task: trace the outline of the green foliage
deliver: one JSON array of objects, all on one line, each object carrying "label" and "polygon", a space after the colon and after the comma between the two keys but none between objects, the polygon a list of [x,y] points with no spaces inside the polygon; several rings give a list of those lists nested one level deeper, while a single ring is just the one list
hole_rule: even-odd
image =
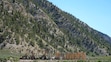
[{"label": "green foliage", "polygon": [[18,45],[20,41],[17,39],[16,42],[17,46]]},{"label": "green foliage", "polygon": [[4,50],[0,50],[0,62],[7,62],[5,61],[10,60],[16,62],[18,61],[21,55],[22,54],[12,53],[11,52],[11,51],[7,49],[8,50],[2,49]]},{"label": "green foliage", "polygon": [[35,46],[35,42],[33,40],[32,42],[31,40],[30,45],[34,47]]},{"label": "green foliage", "polygon": [[[36,44],[40,46],[39,47],[44,49],[45,48],[44,44],[45,41],[49,45],[62,52],[65,50],[68,52],[75,52],[76,49],[79,48],[81,52],[82,51],[86,52],[87,55],[91,56],[102,55],[102,53],[101,49],[105,49],[105,51],[111,55],[111,45],[101,36],[99,32],[91,28],[86,24],[82,22],[78,19],[72,15],[61,10],[55,6],[51,3],[45,0],[10,0],[6,0],[11,2],[8,3],[12,3],[8,6],[12,5],[12,11],[13,9],[12,13],[9,13],[8,10],[10,9],[5,9],[3,3],[0,4],[0,25],[3,25],[2,28],[0,26],[0,43],[2,43],[5,41],[9,43],[14,43],[14,40],[18,46],[20,43],[21,42],[26,41],[30,45],[34,47]],[[19,9],[24,11],[22,12],[20,11],[15,9]],[[56,47],[58,46],[62,47],[60,48]],[[29,15],[24,15],[27,14]],[[1,22],[2,20],[2,24]],[[16,8],[17,7],[19,8]],[[43,41],[44,39],[44,42]]]},{"label": "green foliage", "polygon": [[42,39],[38,40],[37,44],[38,44],[40,48],[44,48],[44,45],[42,40],[40,40]]},{"label": "green foliage", "polygon": [[6,62],[8,60],[5,58],[0,58],[0,62]]},{"label": "green foliage", "polygon": [[[75,44],[76,45],[81,48],[81,49],[85,51],[86,50],[87,50],[95,55],[98,55],[95,53],[93,53],[95,48],[99,45],[101,49],[104,47],[109,48],[109,46],[111,47],[111,45],[110,45],[108,45],[108,42],[102,38],[102,36],[98,33],[99,32],[91,28],[86,24],[82,22],[78,19],[70,14],[67,13],[62,11],[60,12],[59,13],[60,8],[59,10],[56,6],[54,6],[50,3],[46,1],[37,0],[37,2],[41,2],[37,4],[41,7],[39,8],[42,8],[47,15],[48,13],[48,15],[57,25],[63,33],[65,33],[67,40],[69,40],[69,43],[73,45]],[[55,40],[52,41],[56,41],[56,44],[60,45],[65,44],[61,42],[61,39],[57,40],[53,37]],[[102,53],[97,51],[95,51],[101,55]],[[108,46],[106,46],[107,43]],[[56,46],[55,44],[54,46]],[[109,51],[108,53],[110,53]],[[44,4],[41,4],[42,3]]]},{"label": "green foliage", "polygon": [[77,60],[77,62],[86,62],[82,60],[81,60]]},{"label": "green foliage", "polygon": [[102,62],[100,60],[97,62]]},{"label": "green foliage", "polygon": [[0,36],[0,43],[2,43],[5,39],[3,36]]}]

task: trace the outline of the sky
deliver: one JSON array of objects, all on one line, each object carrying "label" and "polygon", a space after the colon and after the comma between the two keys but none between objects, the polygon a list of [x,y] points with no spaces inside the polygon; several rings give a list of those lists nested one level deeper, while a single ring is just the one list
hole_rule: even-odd
[{"label": "sky", "polygon": [[65,11],[73,15],[78,18],[82,21],[89,25],[91,27],[97,30],[110,36],[111,38],[111,0],[47,0],[51,2],[58,7],[64,11]]}]

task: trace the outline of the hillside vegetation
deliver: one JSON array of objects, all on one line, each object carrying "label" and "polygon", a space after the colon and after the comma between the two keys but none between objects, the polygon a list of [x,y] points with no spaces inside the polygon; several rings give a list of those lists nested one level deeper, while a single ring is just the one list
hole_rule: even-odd
[{"label": "hillside vegetation", "polygon": [[[28,56],[34,55],[34,56],[38,57],[42,55],[46,52],[52,56],[58,51],[62,53],[66,53],[71,52],[71,53],[80,52],[82,51],[86,53],[87,56],[107,56],[111,55],[111,38],[104,34],[90,27],[86,24],[77,18],[72,15],[68,13],[63,11],[55,6],[51,3],[46,0],[0,0],[0,51],[9,50],[10,50],[11,53],[17,53],[24,55],[28,54]],[[0,54],[1,56],[1,52]]]}]

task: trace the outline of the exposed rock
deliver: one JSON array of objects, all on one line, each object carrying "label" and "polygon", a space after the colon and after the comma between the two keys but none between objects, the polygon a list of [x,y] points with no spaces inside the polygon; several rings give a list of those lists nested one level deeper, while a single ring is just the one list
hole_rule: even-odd
[{"label": "exposed rock", "polygon": [[0,48],[3,49],[11,49],[9,50],[13,53],[14,52],[19,53],[24,55],[27,54],[30,56],[35,55],[33,56],[39,57],[45,54],[47,55],[50,54],[53,56],[55,52],[59,51],[64,53],[71,52],[77,52],[82,51],[86,52],[87,55],[90,55],[90,53],[93,55],[111,55],[111,41],[110,37],[95,30],[90,27],[85,23],[81,21],[75,17],[61,10],[55,6],[51,3],[46,0],[6,0],[0,0]]}]

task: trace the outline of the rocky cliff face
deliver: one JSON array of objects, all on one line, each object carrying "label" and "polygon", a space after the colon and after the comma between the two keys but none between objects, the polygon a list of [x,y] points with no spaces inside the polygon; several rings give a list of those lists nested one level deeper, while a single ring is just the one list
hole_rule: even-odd
[{"label": "rocky cliff face", "polygon": [[67,13],[61,10],[55,6],[51,3],[46,0],[0,0],[0,46],[1,50],[7,49],[11,51],[12,52],[31,55],[40,56],[46,53],[47,51],[47,54],[54,55],[54,53],[58,51],[63,53],[72,52],[77,52],[82,51],[86,52],[87,55],[111,55],[111,44],[109,43],[111,40],[111,39],[106,39],[109,38],[109,37],[103,34],[101,34],[97,31],[91,28],[86,24],[70,14]]}]

